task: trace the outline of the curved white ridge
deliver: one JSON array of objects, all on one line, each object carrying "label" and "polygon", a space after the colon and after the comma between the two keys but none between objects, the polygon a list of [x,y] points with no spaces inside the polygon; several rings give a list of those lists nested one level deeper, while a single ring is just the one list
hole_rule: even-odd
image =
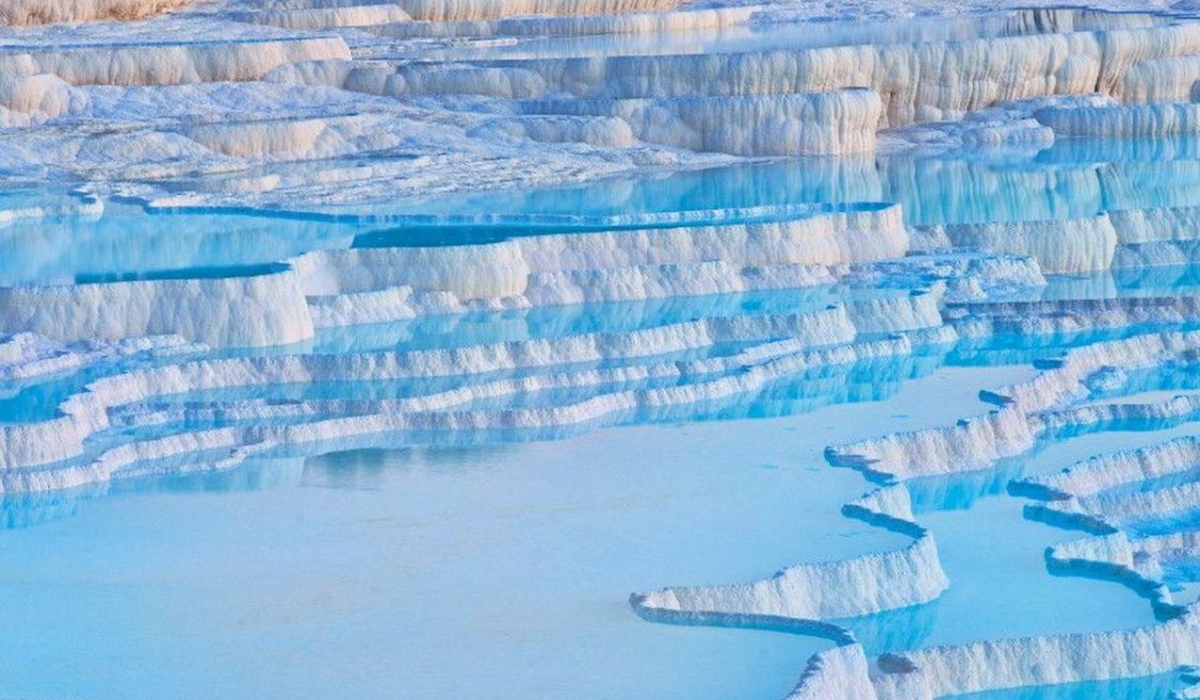
[{"label": "curved white ridge", "polygon": [[1142,325],[1180,325],[1200,318],[1200,298],[1184,296],[1165,297],[1136,297],[1023,302],[961,303],[948,306],[944,315],[961,335],[986,337],[1002,333],[1012,333],[1030,336]]},{"label": "curved white ridge", "polygon": [[[1049,497],[1062,498],[1090,496],[1121,485],[1143,481],[1194,470],[1200,468],[1200,438],[1184,437],[1146,447],[1104,454],[1073,465],[1058,473],[1027,477],[1021,481],[1023,486],[1040,490]],[[1190,406],[1195,400],[1188,400]]]},{"label": "curved white ridge", "polygon": [[[1119,451],[1094,458],[1066,471],[1059,480],[1027,479],[1019,483],[1019,487],[1038,497],[1060,499],[1053,504],[1030,507],[1039,515],[1049,512],[1065,515],[1065,523],[1077,518],[1076,524],[1085,529],[1111,533],[1053,545],[1047,552],[1047,561],[1057,567],[1101,571],[1121,581],[1151,600],[1161,615],[1172,616],[1188,613],[1188,607],[1173,604],[1172,588],[1165,584],[1167,569],[1177,562],[1190,562],[1200,553],[1200,531],[1186,529],[1147,536],[1133,536],[1122,530],[1113,530],[1102,508],[1095,507],[1104,499],[1094,495],[1124,484],[1147,484],[1163,477],[1189,471],[1197,466],[1194,437],[1170,441],[1138,450]],[[1163,499],[1161,494],[1153,497],[1157,500],[1177,500],[1180,490],[1188,491],[1186,483],[1183,489],[1158,489],[1174,499]],[[1163,515],[1171,513],[1168,505]]]},{"label": "curved white ridge", "polygon": [[1164,520],[1200,507],[1200,484],[1187,483],[1182,485],[1129,494],[1098,494],[1072,498],[1065,501],[1055,501],[1036,507],[1044,513],[1053,513],[1069,521],[1078,519],[1081,525],[1088,529],[1102,530],[1106,526],[1114,529],[1121,528],[1146,520]]},{"label": "curved white ridge", "polygon": [[1163,583],[1163,565],[1178,557],[1191,558],[1200,550],[1200,535],[1194,532],[1178,532],[1159,536],[1132,538],[1121,532],[1055,545],[1047,553],[1048,561],[1057,566],[1106,571],[1135,587],[1173,617],[1160,625],[1129,630],[1040,636],[922,649],[881,657],[877,665],[885,672],[872,677],[879,699],[928,698],[1003,688],[1145,676],[1196,663],[1200,656],[1200,629],[1197,605],[1172,606],[1170,592]]},{"label": "curved white ridge", "polygon": [[[215,416],[223,420],[250,419],[250,427],[228,427],[191,431],[118,444],[95,457],[80,461],[84,439],[108,426],[108,409],[177,391],[180,373],[210,380],[210,385],[190,383],[191,390],[222,385],[205,363],[141,370],[97,381],[63,405],[68,416],[40,423],[0,426],[0,437],[12,451],[1,455],[0,481],[5,492],[68,488],[143,473],[169,473],[178,469],[173,464],[159,470],[147,461],[193,456],[200,450],[230,449],[236,456],[252,445],[289,446],[393,434],[400,431],[534,429],[620,422],[624,417],[636,414],[644,421],[680,415],[675,409],[723,402],[763,389],[772,381],[829,363],[912,352],[911,340],[900,338],[820,350],[786,353],[746,366],[744,358],[732,357],[725,374],[692,374],[692,369],[677,363],[625,370],[599,370],[492,382],[479,387],[444,391],[408,399],[375,401],[245,402],[195,409],[189,407],[125,411],[117,416],[120,426],[146,427]],[[471,409],[470,401],[556,388],[584,388],[601,387],[600,391],[562,403],[530,408]],[[385,378],[386,363],[368,364],[365,357],[334,356],[351,360],[344,369],[372,379]],[[243,386],[297,380],[276,375],[236,378]],[[657,386],[646,379],[681,379],[682,383]],[[37,469],[19,468],[72,459],[76,461]],[[47,443],[47,431],[61,433],[62,440]],[[220,464],[235,467],[241,460],[232,457]],[[698,365],[693,370],[710,372],[714,367]]]},{"label": "curved white ridge", "polygon": [[1089,537],[1052,546],[1047,552],[1047,560],[1061,567],[1073,566],[1107,571],[1151,600],[1158,610],[1169,616],[1187,612],[1187,606],[1174,603],[1172,587],[1165,583],[1170,569],[1177,564],[1188,565],[1200,552],[1200,534],[1195,529],[1150,536],[1132,536],[1123,531],[1108,535]]},{"label": "curved white ridge", "polygon": [[1044,371],[1032,380],[991,392],[1007,403],[1004,407],[954,426],[893,434],[852,444],[830,447],[827,451],[830,460],[836,463],[903,479],[923,475],[942,474],[986,468],[999,459],[1023,453],[1033,447],[1043,427],[1038,414],[1086,393],[1085,379],[1112,364],[1127,368],[1156,365],[1200,344],[1200,332],[1141,335],[1128,339],[1094,344],[1069,351],[1059,367]]},{"label": "curved white ridge", "polygon": [[938,559],[936,544],[931,536],[926,536],[901,549],[838,561],[792,566],[767,579],[749,584],[716,586],[667,588],[637,597],[633,604],[640,608],[679,613],[694,613],[732,615],[768,615],[791,618],[820,620],[857,616],[928,602],[941,594],[949,584]]},{"label": "curved white ridge", "polygon": [[[1163,571],[1155,564],[1147,565],[1150,561],[1138,556],[1138,552],[1145,552],[1146,548],[1137,543],[1124,532],[1118,532],[1108,535],[1089,537],[1057,544],[1048,548],[1047,557],[1059,562],[1073,561],[1112,564],[1151,578],[1161,578]],[[1168,539],[1177,539],[1179,534],[1168,536]]]},{"label": "curved white ridge", "polygon": [[728,619],[732,621],[761,616],[813,621],[860,616],[929,602],[939,596],[950,584],[941,567],[936,544],[931,534],[912,521],[911,500],[906,486],[897,484],[882,488],[847,505],[846,512],[874,523],[898,527],[914,535],[914,541],[902,549],[864,555],[844,560],[796,565],[780,571],[771,578],[747,584],[666,588],[650,593],[633,595],[630,603],[643,614],[710,620]]},{"label": "curved white ridge", "polygon": [[63,344],[33,333],[19,333],[6,337],[0,337],[0,381],[16,381],[69,372],[100,363],[141,354],[163,357],[199,352],[208,348],[189,343],[176,336],[141,337],[112,342],[94,341],[72,344]]},{"label": "curved white ridge", "polygon": [[[169,364],[99,379],[88,386],[88,391],[71,397],[61,406],[65,416],[42,422],[1,425],[0,469],[50,463],[79,456],[84,439],[108,426],[109,409],[166,394],[178,394],[211,389],[302,383],[459,376],[566,364],[652,357],[732,341],[769,341],[787,337],[790,351],[778,357],[766,356],[764,369],[728,377],[705,388],[681,387],[688,401],[704,400],[704,390],[719,398],[758,387],[770,378],[790,374],[814,363],[852,360],[875,353],[908,352],[905,345],[861,343],[847,351],[795,355],[799,348],[851,342],[858,335],[844,306],[783,316],[715,318],[623,333],[595,334],[448,349],[327,355],[290,355],[199,360],[181,364]],[[50,434],[57,434],[63,439],[49,440]]]},{"label": "curved white ridge", "polygon": [[[928,227],[909,231],[898,206],[868,207],[767,222],[633,221],[622,225],[660,228],[520,238],[483,246],[348,249],[308,253],[277,264],[264,274],[222,279],[160,280],[0,289],[0,355],[0,378],[18,379],[136,356],[308,341],[317,329],[449,313],[803,287],[877,275],[915,290],[771,316],[723,317],[634,330],[430,350],[240,357],[134,365],[67,398],[57,418],[0,426],[0,493],[15,494],[93,484],[135,475],[232,468],[248,457],[381,442],[399,431],[539,430],[691,416],[771,393],[775,381],[831,365],[916,353],[917,345],[1010,331],[1033,334],[1196,320],[1195,298],[991,303],[943,307],[943,300],[984,300],[1045,285],[1045,275],[1192,260],[1198,208],[1121,211],[1142,201],[1136,165],[966,175],[965,189],[998,201],[982,214],[922,187],[910,215]],[[752,156],[874,152],[877,129],[968,116],[964,122],[890,133],[884,141],[929,139],[963,148],[1041,149],[1059,136],[1159,135],[1194,131],[1200,33],[1193,25],[1094,31],[1062,17],[1069,34],[715,54],[445,62],[396,62],[364,32],[348,32],[355,50],[335,36],[263,34],[248,41],[158,41],[105,45],[4,47],[0,58],[0,124],[14,127],[89,115],[146,133],[90,139],[64,158],[124,167],[113,180],[197,177],[196,191],[159,200],[165,206],[257,197],[277,189],[316,193],[338,184],[350,189],[445,168],[485,167],[501,146],[545,153],[551,179],[591,157],[614,168],[689,163],[681,150]],[[1146,630],[1041,637],[920,650],[871,663],[848,634],[814,657],[791,699],[916,700],[975,690],[1144,674],[1199,660],[1193,609]],[[1192,416],[1199,400],[1182,397],[1154,406],[1067,406],[1126,369],[1191,358],[1200,334],[1145,335],[1074,351],[1033,380],[985,394],[1003,408],[954,427],[889,436],[829,450],[831,459],[896,479],[979,468],[1027,450],[1050,431],[1112,421]],[[936,598],[948,586],[933,537],[915,521],[909,489],[899,482],[846,505],[845,514],[913,537],[904,549],[787,568],[773,578],[740,585],[669,588],[632,599],[643,612],[731,623],[763,615],[812,622],[916,605]],[[227,18],[297,29],[362,26],[383,37],[475,38],[689,31],[748,22],[754,7],[672,12],[676,0],[404,0],[386,5],[280,0]],[[1184,441],[1104,456],[1035,483],[1057,501],[1045,507],[1100,528],[1200,507],[1200,487],[1188,483],[1134,496],[1105,493],[1117,486],[1185,472],[1196,465],[1196,442]],[[327,114],[337,90],[283,86],[251,99],[315,100],[311,111],[284,104],[196,121],[188,110],[153,103],[187,103],[185,92],[110,93],[80,84],[146,85],[263,78],[326,85],[400,100],[357,98],[377,112]],[[1173,560],[1200,552],[1196,534],[1137,537],[1119,533],[1054,547],[1049,559],[1063,566],[1104,566],[1153,587]],[[400,399],[272,399],[277,384],[414,380]],[[859,178],[846,202],[926,176],[920,165],[862,159],[845,171]],[[286,162],[396,152],[419,156],[409,162],[296,167]],[[160,9],[174,0],[92,0],[69,9],[82,15],[118,5]],[[1053,190],[1077,187],[1079,207],[1066,212]],[[982,251],[906,258],[910,253],[965,246]],[[1171,105],[1119,106],[1114,102],[1176,101]],[[1044,199],[1022,197],[1039,178]],[[229,171],[268,165],[220,181]],[[429,379],[458,377],[454,388]]]},{"label": "curved white ridge", "polygon": [[1163,582],[1167,575],[1164,565],[1168,566],[1177,559],[1194,557],[1200,546],[1196,532],[1177,532],[1159,536],[1133,537],[1121,530],[1111,534],[1088,537],[1055,545],[1046,550],[1047,562],[1062,570],[1073,569],[1106,573],[1134,589],[1150,600],[1160,614],[1169,617],[1186,612],[1186,606],[1175,605],[1170,587]]},{"label": "curved white ridge", "polygon": [[[995,689],[1144,676],[1168,671],[1200,661],[1200,607],[1172,605],[1170,590],[1163,584],[1164,566],[1176,558],[1189,559],[1200,551],[1200,532],[1182,532],[1135,538],[1119,530],[1111,534],[1055,545],[1047,552],[1048,562],[1059,567],[1106,572],[1140,591],[1172,618],[1155,626],[1119,631],[1050,635],[918,649],[878,659],[879,673],[872,678],[879,699],[926,699]],[[1070,497],[1071,501],[1057,501],[1049,505],[1084,503],[1094,506],[1106,498],[1083,495],[1173,472],[1195,459],[1193,438],[1142,449],[1118,452],[1094,458],[1063,474],[1025,480],[1046,487],[1050,497]],[[1128,497],[1134,502],[1151,493]]]},{"label": "curved white ridge", "polygon": [[[1173,606],[1174,618],[1156,626],[1125,631],[1055,635],[917,650],[881,658],[879,666],[889,672],[874,679],[880,698],[926,698],[999,688],[1142,676],[1171,670],[1200,660],[1200,628],[1197,624],[1197,606]],[[1145,593],[1158,605],[1170,606],[1171,593],[1163,583],[1163,564],[1177,557],[1190,558],[1200,549],[1200,533],[1178,532],[1157,536],[1132,538],[1119,530],[1113,534],[1054,545],[1047,553],[1048,560],[1058,566],[1107,570]],[[1196,458],[1194,440],[1190,438],[1139,450],[1122,451],[1094,458],[1062,474],[1025,480],[1049,488],[1049,496],[1070,498],[1097,504],[1104,499],[1085,496],[1125,483],[1133,483],[1176,471]],[[1028,664],[1030,658],[1038,658],[1038,664]]]},{"label": "curved white ridge", "polygon": [[868,554],[844,560],[798,565],[780,571],[771,578],[747,584],[665,588],[655,592],[632,596],[631,605],[645,614],[711,620],[725,618],[732,620],[760,616],[816,621],[857,616],[925,603],[938,597],[950,584],[941,566],[933,536],[913,521],[911,502],[907,487],[901,483],[881,488],[847,505],[846,513],[880,525],[900,528],[915,537],[913,543],[899,550]]},{"label": "curved white ridge", "polygon": [[[464,384],[457,387],[395,399],[362,400],[358,399],[298,400],[249,399],[187,403],[154,402],[159,394],[130,397],[106,408],[113,426],[141,428],[172,423],[194,424],[218,421],[245,421],[347,415],[425,413],[465,408],[476,402],[553,390],[613,386],[630,386],[637,389],[670,382],[715,380],[730,372],[747,372],[768,378],[781,377],[823,367],[851,364],[872,359],[909,355],[921,344],[947,344],[954,338],[939,330],[907,333],[891,338],[809,349],[803,342],[794,339],[758,344],[730,356],[619,367],[550,372]],[[871,513],[886,512],[882,506],[863,507]],[[98,382],[89,387],[94,394],[104,386]]]},{"label": "curved white ridge", "polygon": [[1043,415],[1043,421],[1047,428],[1058,430],[1083,427],[1101,424],[1135,421],[1165,421],[1182,419],[1196,414],[1200,407],[1200,395],[1189,394],[1175,396],[1157,403],[1127,403],[1091,404],[1058,412]]},{"label": "curved white ridge", "polygon": [[1054,635],[978,642],[969,644],[913,650],[895,658],[887,656],[880,659],[880,666],[895,671],[875,677],[875,686],[880,700],[931,700],[938,697],[995,689],[1144,676],[1171,670],[1200,660],[1200,625],[1197,621],[1198,610],[1191,608],[1181,617],[1155,626],[1124,631]]},{"label": "curved white ridge", "polygon": [[1059,366],[1042,372],[1031,380],[1006,386],[990,392],[1027,412],[1044,411],[1062,402],[1079,397],[1087,392],[1082,383],[1095,373],[1115,367],[1127,370],[1142,367],[1152,367],[1195,349],[1200,341],[1200,333],[1193,331],[1144,334],[1124,339],[1102,342],[1072,349],[1066,353]]},{"label": "curved white ridge", "polygon": [[[1119,580],[1149,599],[1168,621],[1153,626],[1121,631],[1048,635],[919,649],[880,656],[870,677],[878,700],[920,700],[1006,688],[1144,676],[1168,671],[1200,661],[1200,607],[1175,605],[1164,581],[1166,569],[1176,562],[1191,562],[1200,551],[1200,532],[1186,531],[1135,537],[1115,528],[1140,518],[1163,519],[1172,529],[1170,515],[1200,508],[1200,486],[1187,476],[1200,465],[1200,441],[1190,436],[1134,450],[1126,450],[1093,457],[1057,474],[1029,477],[1016,483],[1017,490],[1054,501],[1030,508],[1058,513],[1077,527],[1111,534],[1055,545],[1046,553],[1049,565],[1067,570],[1090,571]],[[1195,396],[1181,396],[1153,404],[1095,404],[1045,411],[1083,394],[1072,387],[1092,370],[1109,371],[1108,360],[1124,369],[1164,361],[1196,348],[1195,333],[1165,334],[1092,345],[1069,353],[1056,368],[1045,371],[1034,380],[991,392],[1010,403],[999,412],[1023,413],[1031,425],[1060,429],[1108,421],[1194,415]],[[892,471],[890,462],[880,471],[903,479],[913,471]],[[1157,490],[1120,489],[1127,485],[1154,483]],[[942,432],[969,428],[962,425]]]},{"label": "curved white ridge", "polygon": [[1038,433],[1019,409],[1005,408],[967,421],[952,428],[931,429],[882,437],[850,445],[831,448],[826,452],[833,463],[857,468],[870,473],[885,474],[900,478],[982,469],[1002,457],[1023,453],[1033,446]]},{"label": "curved white ridge", "polygon": [[[902,549],[836,561],[793,566],[778,573],[771,579],[740,585],[670,588],[630,597],[635,610],[652,619],[687,620],[735,624],[741,620],[782,619],[817,624],[823,619],[858,616],[925,603],[937,598],[950,584],[942,568],[933,536],[913,520],[911,497],[905,484],[893,484],[876,490],[846,505],[843,512],[878,526],[896,529],[914,537],[913,543]],[[788,700],[823,700],[831,697],[876,700],[887,696],[877,693],[878,682],[867,663],[864,649],[844,630],[836,648],[815,654]]]}]

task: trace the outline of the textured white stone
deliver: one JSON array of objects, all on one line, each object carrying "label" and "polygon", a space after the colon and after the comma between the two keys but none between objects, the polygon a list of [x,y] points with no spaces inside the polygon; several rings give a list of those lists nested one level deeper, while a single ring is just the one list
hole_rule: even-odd
[{"label": "textured white stone", "polygon": [[83,22],[101,20],[135,20],[165,11],[180,8],[194,3],[198,0],[5,0],[0,5],[0,25],[22,26],[62,22]]}]

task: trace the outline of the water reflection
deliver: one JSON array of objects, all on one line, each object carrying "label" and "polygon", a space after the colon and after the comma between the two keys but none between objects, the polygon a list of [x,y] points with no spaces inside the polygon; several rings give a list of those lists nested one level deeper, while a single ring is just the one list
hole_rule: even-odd
[{"label": "water reflection", "polygon": [[1177,697],[1173,693],[1182,686],[1179,674],[1171,673],[1142,678],[1067,684],[1043,687],[1002,690],[953,696],[953,700],[1094,700],[1100,698],[1107,700],[1166,700]]}]

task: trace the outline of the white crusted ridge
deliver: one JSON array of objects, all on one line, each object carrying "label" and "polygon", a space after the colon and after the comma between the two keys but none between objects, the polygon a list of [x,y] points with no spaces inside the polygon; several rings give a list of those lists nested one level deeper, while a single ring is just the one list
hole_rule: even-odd
[{"label": "white crusted ridge", "polygon": [[1055,300],[1051,301],[960,303],[947,305],[945,317],[961,335],[986,337],[1003,333],[1030,336],[1071,333],[1101,329],[1146,326],[1177,326],[1200,320],[1200,298],[1188,296],[1147,297]]},{"label": "white crusted ridge", "polygon": [[161,41],[136,44],[57,46],[0,47],[0,70],[11,76],[53,74],[73,85],[93,84],[112,85],[156,85],[259,79],[272,69],[292,62],[350,58],[349,48],[341,37],[298,36],[266,38],[255,40],[168,43]]},{"label": "white crusted ridge", "polygon": [[84,22],[102,20],[130,21],[196,3],[199,0],[5,0],[0,6],[0,25],[21,26],[68,22]]},{"label": "white crusted ridge", "polygon": [[[517,80],[528,86],[523,97],[568,93],[577,97],[666,98],[695,95],[699,85],[710,96],[819,92],[851,87],[868,87],[885,100],[881,128],[956,117],[1006,101],[1045,96],[1107,93],[1120,100],[1150,101],[1144,85],[1175,84],[1180,79],[1148,68],[1142,74],[1135,73],[1141,64],[1174,66],[1200,51],[1200,27],[1184,24],[1169,27],[1007,37],[948,42],[933,51],[922,45],[856,45],[788,51],[731,54],[611,57],[606,59],[535,59],[501,62],[480,62],[473,67],[449,67],[437,64],[408,66],[394,72],[393,79],[374,82],[381,94],[430,94],[427,86],[438,84],[438,92],[470,92],[474,85],[508,84]],[[352,81],[338,85],[356,90],[368,84]]]},{"label": "white crusted ridge", "polygon": [[802,677],[796,688],[787,696],[787,700],[826,700],[832,698],[843,700],[877,700],[877,696],[870,682],[868,664],[863,647],[855,642],[816,653],[810,660]]},{"label": "white crusted ridge", "polygon": [[669,12],[626,12],[618,14],[562,16],[547,15],[455,22],[426,21],[422,22],[398,22],[370,28],[372,33],[395,38],[486,37],[553,37],[625,34],[662,34],[724,29],[745,24],[756,14],[764,10],[762,6],[751,5],[692,9],[685,7]]},{"label": "white crusted ridge", "polygon": [[938,560],[936,544],[928,534],[902,549],[845,560],[789,567],[769,579],[748,584],[704,587],[669,588],[635,597],[633,603],[636,607],[680,614],[765,615],[793,618],[822,620],[858,616],[923,603],[935,599],[949,584]]},{"label": "white crusted ridge", "polygon": [[1055,501],[1035,507],[1038,517],[1052,516],[1057,520],[1078,523],[1082,529],[1100,532],[1119,529],[1138,529],[1140,524],[1167,521],[1173,517],[1193,511],[1200,506],[1200,484],[1186,483],[1182,485],[1129,494],[1117,493],[1110,494],[1104,493],[1074,498],[1064,501]]},{"label": "white crusted ridge", "polygon": [[828,448],[827,455],[832,462],[898,478],[974,470],[988,467],[998,459],[1023,453],[1033,447],[1043,427],[1037,414],[1084,395],[1084,380],[1111,364],[1127,367],[1144,367],[1159,364],[1200,343],[1200,334],[1190,332],[1139,335],[1129,339],[1099,343],[1072,350],[1058,367],[1044,371],[1031,381],[1014,385],[992,392],[997,399],[1007,403],[1004,407],[955,426],[895,434],[853,444]]},{"label": "white crusted ridge", "polygon": [[142,337],[115,342],[91,341],[70,345],[55,342],[33,333],[19,333],[6,337],[0,337],[0,380],[7,381],[29,380],[38,377],[69,372],[100,363],[140,354],[150,354],[160,357],[197,352],[207,348],[185,342],[176,336]]},{"label": "white crusted ridge", "polygon": [[1151,104],[1116,106],[1060,108],[1049,107],[1035,112],[1037,121],[1051,128],[1056,135],[1067,137],[1102,137],[1109,138],[1152,137],[1200,131],[1200,105],[1175,103],[1171,104]]},{"label": "white crusted ridge", "polygon": [[[938,597],[950,584],[941,566],[933,536],[913,520],[910,493],[903,483],[882,487],[846,505],[844,513],[881,527],[897,530],[915,538],[912,544],[899,550],[865,555],[846,560],[793,566],[778,573],[771,579],[742,585],[672,588],[631,596],[631,606],[648,619],[669,621],[694,620],[710,624],[735,624],[749,620],[786,620],[814,626],[827,618],[852,617],[925,603]],[[814,656],[788,700],[815,700],[832,697],[878,700],[864,650],[847,631],[839,635],[833,635],[839,646]]]},{"label": "white crusted ridge", "polygon": [[703,225],[517,238],[491,245],[420,248],[364,248],[311,253],[295,261],[309,295],[367,291],[404,286],[419,292],[452,292],[459,300],[523,296],[531,286],[543,289],[538,295],[546,298],[556,276],[572,272],[595,271],[597,283],[601,275],[624,269],[700,264],[718,261],[733,268],[763,268],[799,265],[824,267],[902,257],[908,250],[908,233],[895,206],[743,224]]},{"label": "white crusted ridge", "polygon": [[721,97],[687,97],[667,99],[613,100],[595,99],[530,103],[523,108],[532,113],[601,115],[620,119],[629,125],[633,136],[642,141],[698,151],[709,151],[745,156],[775,156],[836,154],[875,151],[876,127],[881,117],[882,103],[875,91],[860,89],[843,89],[829,92]]},{"label": "white crusted ridge", "polygon": [[921,649],[881,658],[879,666],[892,671],[875,678],[875,685],[880,699],[930,700],[942,696],[1013,687],[1048,685],[1087,680],[1100,680],[1145,676],[1168,671],[1200,659],[1200,627],[1196,622],[1197,610],[1190,609],[1183,616],[1155,626],[1125,631],[1082,633],[979,642],[955,646]]},{"label": "white crusted ridge", "polygon": [[405,24],[410,23],[412,19],[408,12],[396,4],[370,4],[330,7],[308,7],[289,9],[265,9],[254,11],[237,11],[229,13],[229,18],[238,21],[270,25],[292,29],[319,29],[339,27],[371,27],[395,22]]},{"label": "white crusted ridge", "polygon": [[[0,426],[7,447],[0,451],[0,465],[10,468],[55,462],[79,456],[85,439],[107,427],[110,409],[167,394],[236,387],[260,387],[295,383],[450,377],[586,362],[645,359],[726,342],[764,342],[787,337],[791,344],[782,355],[767,354],[755,360],[736,358],[732,367],[709,367],[703,372],[724,371],[674,388],[654,389],[641,399],[631,394],[618,399],[626,409],[641,403],[653,407],[717,400],[752,391],[769,381],[815,365],[852,361],[878,353],[891,354],[912,352],[908,340],[859,343],[837,352],[809,351],[808,347],[852,342],[857,334],[844,306],[819,311],[781,316],[708,319],[617,334],[596,334],[448,349],[327,355],[290,355],[202,360],[183,364],[169,364],[100,379],[62,405],[63,417],[41,422]],[[353,428],[357,432],[378,432],[388,425],[399,430],[404,424],[435,428],[440,417],[406,418],[406,412],[435,412],[469,399],[471,389],[430,396],[430,404],[395,405],[396,412],[375,416],[384,422],[375,427]],[[584,402],[560,417],[531,411],[524,420],[531,426],[576,422],[615,410]],[[492,427],[504,427],[510,418],[485,412],[476,417],[445,416],[443,428],[470,423],[482,428],[487,421],[501,421]],[[504,394],[523,385],[501,384],[493,388]],[[586,374],[574,379],[585,386],[597,382]],[[680,371],[673,363],[666,368],[668,377]],[[389,408],[382,404],[372,409],[376,414]],[[741,371],[748,360],[750,371]]]},{"label": "white crusted ridge", "polygon": [[[691,376],[674,364],[624,372],[586,372],[541,379],[496,382],[480,387],[479,397],[468,391],[448,391],[400,401],[320,402],[282,404],[247,402],[239,406],[216,404],[212,408],[121,413],[121,423],[127,427],[152,427],[175,421],[215,417],[222,421],[248,419],[246,427],[228,427],[179,433],[122,443],[91,458],[35,469],[7,469],[0,472],[0,485],[9,493],[76,487],[124,476],[172,473],[182,465],[206,464],[203,453],[223,449],[231,454],[213,467],[222,469],[239,465],[252,446],[287,446],[291,451],[310,443],[352,440],[368,445],[403,431],[531,430],[620,423],[635,415],[640,420],[672,420],[689,414],[698,405],[719,405],[763,388],[772,380],[803,371],[840,356],[803,352],[749,366],[732,362],[729,374]],[[92,384],[89,392],[67,400],[65,417],[39,423],[1,427],[7,456],[33,464],[51,457],[63,461],[81,456],[85,431],[104,427],[88,422],[104,414],[100,402],[115,389],[130,388],[130,379],[142,384],[141,392],[166,390],[145,388],[145,371]],[[472,409],[469,401],[564,387],[588,389],[592,385],[598,390],[577,399],[531,408]],[[873,349],[869,343],[864,352],[909,352],[909,344],[890,342]],[[687,379],[683,384],[658,386],[655,379]],[[59,441],[46,443],[47,433],[59,433]],[[375,376],[369,364],[360,370]],[[165,459],[185,461],[158,464]]]},{"label": "white crusted ridge", "polygon": [[1044,273],[1076,273],[1109,269],[1119,237],[1107,216],[1102,215],[1094,218],[1062,221],[1028,222],[1013,222],[950,226],[935,230],[935,235],[944,236],[952,247],[975,247],[1006,254],[1033,257]]},{"label": "white crusted ridge", "polygon": [[[1038,489],[1048,497],[1063,498],[1089,496],[1122,485],[1200,469],[1200,438],[1184,437],[1151,446],[1101,455],[1067,468],[1060,473],[1025,478],[1022,483],[1028,489]],[[1195,399],[1186,401],[1190,410]]]},{"label": "white crusted ridge", "polygon": [[313,325],[296,272],[289,270],[245,277],[211,279],[138,281],[50,287],[0,287],[0,333],[34,332],[63,342],[96,339],[116,340],[140,336],[173,335],[215,347],[280,345],[313,337]]},{"label": "white crusted ridge", "polygon": [[[311,338],[315,328],[407,318],[429,313],[456,313],[472,308],[523,307],[801,287],[833,281],[829,267],[899,257],[906,253],[909,239],[897,206],[880,206],[754,223],[678,227],[518,238],[490,245],[413,248],[358,248],[312,252],[254,274],[204,279],[158,279],[63,286],[25,286],[0,289],[0,333],[34,332],[63,341],[173,334],[214,347],[282,345]],[[865,333],[940,325],[939,294],[860,303],[854,308]]]},{"label": "white crusted ridge", "polygon": [[680,4],[682,0],[398,0],[398,4],[413,18],[418,20],[445,22],[476,20],[484,20],[516,15],[588,15],[656,10],[668,10]]}]

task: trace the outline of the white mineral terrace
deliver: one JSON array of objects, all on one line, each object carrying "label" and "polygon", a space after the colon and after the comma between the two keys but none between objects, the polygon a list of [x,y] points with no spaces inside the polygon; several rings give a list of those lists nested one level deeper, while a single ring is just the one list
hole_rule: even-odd
[{"label": "white mineral terrace", "polygon": [[[823,469],[850,468],[868,491],[840,512],[895,545],[841,557],[773,562],[777,574],[733,580],[645,580],[629,599],[637,623],[777,629],[833,642],[796,670],[792,700],[928,700],[982,691],[1153,676],[1200,664],[1200,603],[1185,591],[1200,578],[1200,379],[1200,20],[1188,0],[1165,7],[1110,0],[1084,10],[1031,3],[856,0],[844,3],[640,0],[0,0],[0,498],[49,502],[59,518],[72,494],[182,475],[233,474],[253,463],[420,442],[462,444],[570,439],[611,427],[792,416],[836,404],[878,400],[937,366],[1035,368],[1018,381],[978,393],[986,407],[950,422],[886,422],[825,448]],[[923,494],[979,477],[997,482],[989,497],[1024,498],[1023,519],[1073,532],[1047,548],[1043,573],[1120,584],[1155,616],[1154,624],[874,649],[847,620],[918,613],[955,591],[955,570]]]}]

